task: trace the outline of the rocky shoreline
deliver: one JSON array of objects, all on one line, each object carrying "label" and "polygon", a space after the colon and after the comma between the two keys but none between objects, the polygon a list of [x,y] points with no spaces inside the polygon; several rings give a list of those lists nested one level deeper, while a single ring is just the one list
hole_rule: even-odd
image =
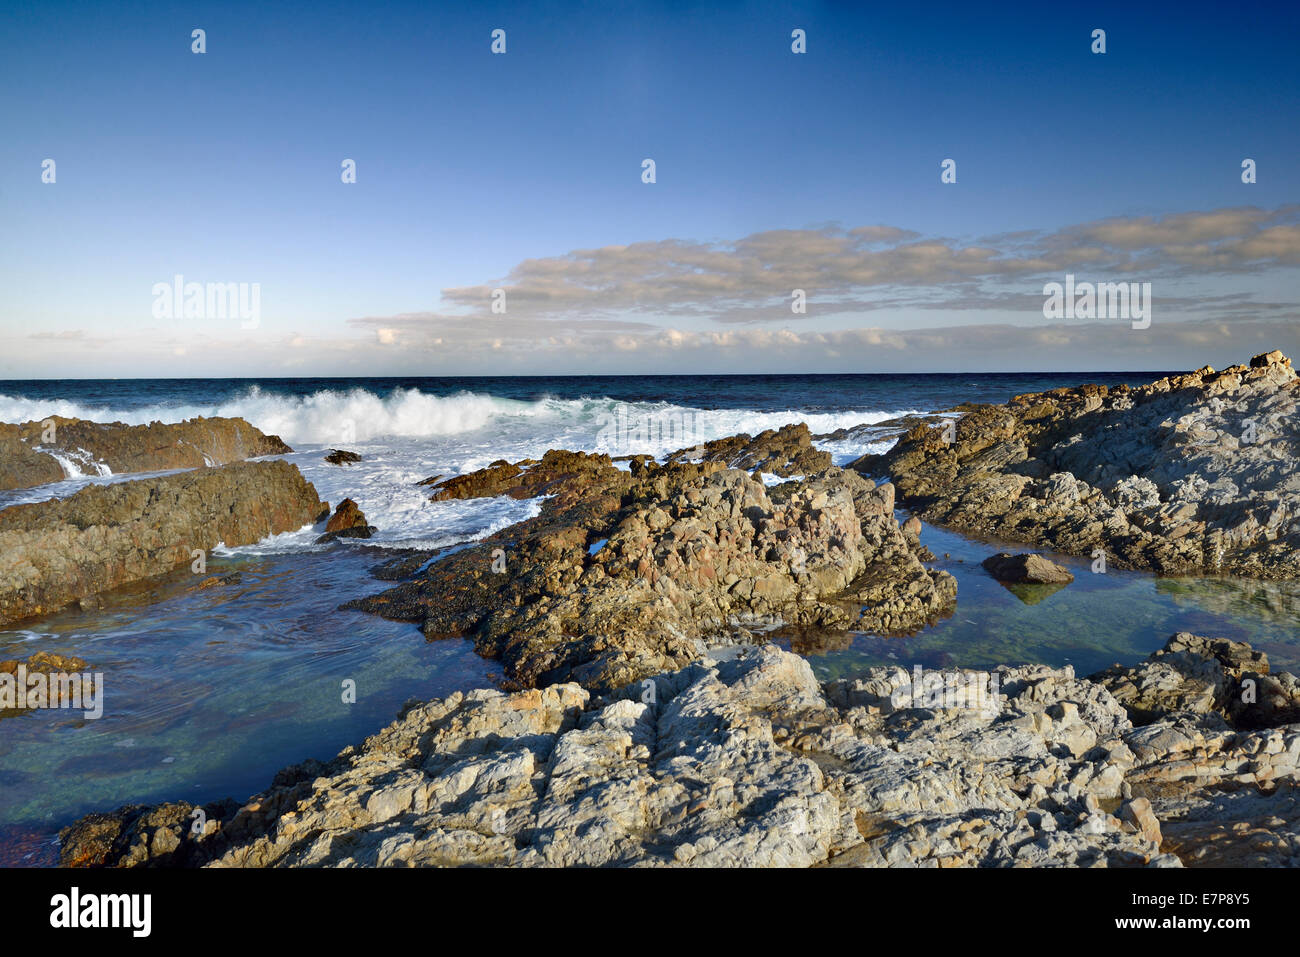
[{"label": "rocky shoreline", "polygon": [[[888,453],[836,468],[804,424],[724,438],[654,458],[562,451],[418,483],[433,502],[505,496],[536,501],[536,515],[470,544],[396,556],[374,570],[393,587],[342,606],[418,625],[427,640],[465,640],[504,667],[502,686],[408,705],[395,723],[327,762],[311,760],[279,772],[269,789],[242,803],[136,805],[82,818],[61,833],[61,863],[70,866],[1186,866],[1300,864],[1300,816],[1293,785],[1300,761],[1300,682],[1242,643],[1179,632],[1146,661],[1077,678],[1072,669],[1030,664],[984,672],[872,668],[857,679],[818,683],[807,661],[768,642],[773,638],[913,634],[954,611],[958,587],[919,540],[922,522],[1166,574],[1217,572],[1263,579],[1299,578],[1295,408],[1300,386],[1289,359],[1274,352],[1219,373],[1207,368],[1136,388],[1079,386],[897,422],[900,440]],[[241,544],[330,519],[318,544],[376,533],[352,498],[333,513],[292,464],[252,462],[82,490],[66,499],[0,510],[0,622],[20,620],[178,566],[197,548]],[[1043,556],[989,552],[983,568],[1029,602],[1069,585],[1074,575]],[[359,455],[336,449],[326,461],[357,464]],[[240,438],[243,452],[268,446]]]},{"label": "rocky shoreline", "polygon": [[852,467],[871,475],[890,475],[902,502],[930,523],[969,533],[1104,559],[1118,567],[1152,570],[1161,574],[1221,574],[1278,579],[1300,578],[1300,474],[1293,465],[1300,450],[1300,385],[1290,359],[1274,351],[1219,372],[1209,367],[1135,388],[1089,385],[1015,397],[1004,405],[965,406],[955,427],[920,425],[907,432],[887,454],[860,458]]},{"label": "rocky shoreline", "polygon": [[[433,498],[485,495],[544,496],[538,516],[432,562],[415,579],[345,606],[419,624],[427,638],[470,638],[481,655],[502,660],[512,688],[536,687],[572,680],[600,693],[690,663],[715,646],[754,642],[754,633],[778,627],[904,634],[950,612],[957,593],[953,577],[922,564],[931,555],[895,519],[893,486],[875,485],[853,472],[830,467],[828,454],[812,450],[806,426],[725,440],[658,464],[638,457],[622,470],[607,456],[551,451],[538,462],[502,463],[434,485]],[[777,475],[820,465],[819,473],[768,487],[757,473],[726,467],[729,462],[758,463]]]},{"label": "rocky shoreline", "polygon": [[942,671],[921,680],[901,668],[873,668],[859,679],[818,685],[806,660],[768,645],[702,661],[601,697],[572,682],[519,692],[473,691],[409,707],[394,724],[328,762],[310,761],[281,771],[270,788],[243,804],[135,806],[84,818],[61,834],[64,866],[1067,866],[1294,865],[1300,850],[1300,807],[1294,782],[1300,755],[1296,679],[1269,675],[1267,659],[1241,644],[1180,634],[1144,663],[1083,679],[1064,669],[1033,665],[981,673]]}]

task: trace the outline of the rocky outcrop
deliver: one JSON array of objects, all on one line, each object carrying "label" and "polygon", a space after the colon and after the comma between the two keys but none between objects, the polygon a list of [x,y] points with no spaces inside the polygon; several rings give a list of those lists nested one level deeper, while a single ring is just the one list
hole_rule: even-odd
[{"label": "rocky outcrop", "polygon": [[1016,584],[1068,584],[1074,580],[1074,576],[1065,568],[1037,554],[1019,554],[999,553],[984,560],[981,565],[992,577],[1001,582]]},{"label": "rocky outcrop", "polygon": [[1016,397],[1006,405],[969,407],[953,431],[920,426],[907,433],[886,455],[864,457],[853,466],[869,475],[890,474],[903,501],[928,521],[970,533],[1034,544],[1067,553],[1102,556],[1115,565],[1168,573],[1225,573],[1264,578],[1300,578],[1300,474],[1295,465],[1300,446],[1300,424],[1296,416],[1300,385],[1289,359],[1274,351],[1218,373],[1209,367],[1137,388],[1088,385]]},{"label": "rocky outcrop", "polygon": [[729,468],[763,472],[782,477],[820,473],[832,465],[831,454],[812,447],[812,437],[806,424],[798,423],[763,432],[753,437],[746,433],[706,442],[694,447],[677,451],[665,457],[666,463],[687,462],[705,462],[720,463]]},{"label": "rocky outcrop", "polygon": [[571,488],[613,478],[611,473],[618,472],[607,455],[551,450],[539,461],[526,459],[514,464],[500,460],[483,469],[444,480],[439,476],[430,477],[419,484],[432,486],[431,501],[441,501],[506,495],[517,499],[530,498],[545,495],[558,485],[564,484]]},{"label": "rocky outcrop", "polygon": [[[90,816],[62,832],[62,862],[100,865],[359,866],[1170,866],[1225,863],[1292,864],[1300,841],[1300,808],[1294,783],[1300,756],[1300,724],[1246,730],[1211,712],[1166,711],[1156,722],[1136,727],[1106,686],[1063,670],[1034,665],[983,673],[937,672],[912,688],[916,676],[899,667],[872,669],[861,678],[818,685],[806,660],[769,646],[745,649],[727,661],[705,660],[601,698],[572,683],[510,694],[482,689],[408,707],[395,723],[327,763],[312,761],[282,771],[269,789],[236,808],[231,803],[204,808],[202,834],[190,832],[193,811],[187,803]],[[1163,654],[1214,655],[1215,642],[1176,635]]]},{"label": "rocky outcrop", "polygon": [[192,564],[195,550],[206,553],[219,543],[234,546],[252,544],[267,536],[297,529],[324,518],[329,509],[294,465],[278,460],[199,469],[180,474],[85,488],[65,499],[12,506],[0,512],[0,624],[51,613],[76,600]]},{"label": "rocky outcrop", "polygon": [[0,424],[0,490],[28,488],[70,477],[60,459],[81,474],[115,474],[197,468],[220,465],[260,456],[292,452],[277,436],[267,436],[241,418],[197,418],[174,424],[155,422],[143,427],[52,416],[45,420],[16,425]]},{"label": "rocky outcrop", "polygon": [[[455,487],[465,494],[511,488],[547,495],[538,516],[433,562],[415,580],[349,606],[401,620],[419,621],[428,638],[470,638],[482,655],[502,659],[511,687],[531,687],[572,680],[598,692],[689,663],[714,645],[754,640],[751,629],[776,625],[895,634],[910,632],[951,609],[956,583],[946,572],[927,570],[893,516],[893,487],[875,486],[854,473],[832,468],[806,480],[768,487],[745,472],[716,463],[662,465],[638,460],[623,472],[604,457],[552,452],[529,469],[496,465]],[[523,478],[540,469],[540,483]]]},{"label": "rocky outcrop", "polygon": [[1135,724],[1144,725],[1182,712],[1200,718],[1216,715],[1232,726],[1247,728],[1270,727],[1300,721],[1300,687],[1291,673],[1270,675],[1267,656],[1244,643],[1223,639],[1210,639],[1181,632],[1170,639],[1165,647],[1135,667],[1116,667],[1094,674],[1091,679],[1105,686],[1126,709]]},{"label": "rocky outcrop", "polygon": [[337,507],[334,513],[328,520],[324,534],[316,539],[316,544],[324,544],[340,538],[356,538],[369,539],[378,529],[368,524],[363,512],[351,498],[345,498]]},{"label": "rocky outcrop", "polygon": [[345,450],[333,449],[330,453],[324,456],[324,460],[330,464],[341,465],[353,464],[362,461],[362,456],[357,453]]}]

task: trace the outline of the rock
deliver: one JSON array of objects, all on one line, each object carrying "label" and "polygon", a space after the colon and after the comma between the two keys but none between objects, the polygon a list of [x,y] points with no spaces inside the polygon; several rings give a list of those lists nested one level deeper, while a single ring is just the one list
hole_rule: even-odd
[{"label": "rock", "polygon": [[[1107,686],[1063,668],[1029,665],[983,673],[943,670],[912,690],[914,674],[899,666],[870,668],[862,677],[817,684],[807,660],[770,645],[746,648],[724,660],[704,659],[600,697],[572,682],[508,693],[483,688],[404,708],[395,723],[327,762],[310,760],[277,773],[269,788],[240,805],[209,805],[201,835],[184,829],[194,810],[184,802],[89,815],[61,832],[60,862],[68,866],[699,866],[1077,867],[1296,866],[1300,847],[1300,723],[1276,709],[1273,727],[1232,727],[1219,712],[1176,711],[1136,728]],[[1184,655],[1189,672],[1258,668],[1256,653],[1235,643],[1180,634],[1133,673],[1161,658]],[[950,694],[953,688],[981,689],[975,697]]]},{"label": "rock", "polygon": [[551,449],[539,462],[527,460],[514,464],[501,460],[481,470],[439,481],[437,476],[424,480],[421,485],[432,484],[434,489],[431,500],[438,501],[508,495],[514,498],[529,498],[549,494],[551,489],[562,483],[571,485],[591,480],[616,469],[608,456]]},{"label": "rock", "polygon": [[325,533],[316,539],[315,544],[327,543],[340,538],[356,538],[369,539],[378,529],[368,524],[363,512],[352,499],[348,498],[340,502],[335,512],[328,520]]},{"label": "rock", "polygon": [[1160,824],[1152,810],[1150,801],[1145,798],[1136,798],[1125,801],[1121,806],[1118,815],[1121,821],[1131,824],[1143,838],[1158,847],[1162,841]]},{"label": "rock", "polygon": [[1023,554],[1013,555],[1006,553],[1000,553],[984,560],[981,565],[997,580],[1005,583],[1028,584],[1068,584],[1074,580],[1074,576],[1066,569],[1037,554]]},{"label": "rock", "polygon": [[[234,801],[223,801],[199,807],[183,802],[154,806],[130,805],[108,814],[90,814],[60,831],[60,865],[70,867],[100,867],[108,865],[119,867],[174,867],[198,863],[202,857],[195,855],[200,840],[217,832],[223,820],[228,820],[239,806]],[[203,836],[194,833],[194,826],[203,823]]]},{"label": "rock", "polygon": [[1136,666],[1111,668],[1093,675],[1091,679],[1105,686],[1126,709],[1135,724],[1142,725],[1183,712],[1193,715],[1216,714],[1237,727],[1265,727],[1300,720],[1300,690],[1292,683],[1290,675],[1270,676],[1267,656],[1244,643],[1180,633],[1171,637],[1164,647]]},{"label": "rock", "polygon": [[327,463],[338,465],[353,464],[362,461],[362,456],[357,453],[345,450],[334,449],[323,458]]},{"label": "rock", "polygon": [[222,576],[212,576],[205,579],[194,588],[197,590],[204,590],[225,585],[238,584],[242,582],[242,575],[239,571]]},{"label": "rock", "polygon": [[1300,577],[1300,475],[1295,465],[1300,447],[1300,382],[1286,357],[1274,351],[1220,372],[1207,368],[1137,388],[1088,385],[1020,396],[1001,406],[965,406],[952,442],[942,429],[921,424],[908,431],[887,454],[854,465],[869,475],[890,475],[904,504],[927,521],[975,535],[1028,543],[1061,552],[1092,557],[1099,548],[1116,567],[1149,569],[1163,574],[1230,574],[1279,580]]},{"label": "rock", "polygon": [[813,448],[811,435],[805,423],[798,423],[763,432],[753,437],[745,433],[704,443],[698,446],[677,451],[665,457],[665,463],[688,462],[711,462],[724,464],[728,468],[765,472],[781,477],[819,473],[832,466],[831,453]]},{"label": "rock", "polygon": [[575,679],[593,690],[605,690],[695,661],[711,647],[752,640],[745,625],[905,634],[951,610],[956,582],[946,572],[928,570],[894,518],[892,486],[876,487],[853,472],[834,469],[767,489],[744,472],[713,462],[668,464],[635,460],[625,472],[603,457],[550,452],[538,463],[500,464],[440,486],[448,494],[546,494],[538,516],[431,563],[413,582],[346,605],[400,620],[420,621],[427,638],[470,637],[480,655],[502,659],[510,687],[531,687]]},{"label": "rock", "polygon": [[293,451],[276,436],[267,436],[241,418],[197,418],[174,424],[155,422],[143,427],[119,423],[105,424],[53,415],[47,419],[18,425],[0,424],[0,490],[26,488],[70,477],[56,455],[81,474],[145,472],[217,466],[260,456],[282,454]]},{"label": "rock", "polygon": [[277,460],[199,469],[179,474],[84,488],[66,499],[12,506],[0,511],[0,622],[13,622],[54,612],[79,599],[191,565],[196,550],[206,553],[221,542],[233,546],[252,544],[268,536],[297,529],[324,518],[329,510],[293,464]]},{"label": "rock", "polygon": [[[469,691],[408,709],[394,724],[330,761],[285,770],[270,788],[231,813],[209,813],[210,831],[155,858],[142,854],[152,812],[166,824],[181,817],[185,804],[91,816],[62,832],[63,864],[255,866],[812,866],[1153,866],[1178,864],[1098,810],[1098,800],[1115,802],[1127,758],[1077,756],[1060,743],[1079,729],[1116,746],[1128,723],[1109,696],[1064,672],[1035,666],[1001,671],[1005,697],[993,711],[906,709],[887,716],[843,699],[844,685],[820,687],[804,659],[770,646],[747,649],[726,662],[697,663],[647,682],[601,699],[572,683],[507,694],[492,690]],[[872,669],[869,681],[881,688],[888,669]]]},{"label": "rock", "polygon": [[[41,674],[47,676],[83,674],[88,670],[88,663],[81,658],[42,651],[37,651],[25,659],[12,659],[0,661],[0,675],[10,675],[17,681],[21,665],[25,675]],[[47,706],[66,707],[73,703],[80,705],[80,694],[74,695],[74,690],[65,682],[51,681],[46,684],[44,692],[47,696]],[[16,716],[25,712],[26,708],[0,708],[0,718]],[[23,696],[25,705],[28,700],[25,692]]]},{"label": "rock", "polygon": [[327,522],[326,532],[337,532],[359,526],[366,526],[367,524],[364,514],[352,499],[346,497],[337,507],[334,513]]}]

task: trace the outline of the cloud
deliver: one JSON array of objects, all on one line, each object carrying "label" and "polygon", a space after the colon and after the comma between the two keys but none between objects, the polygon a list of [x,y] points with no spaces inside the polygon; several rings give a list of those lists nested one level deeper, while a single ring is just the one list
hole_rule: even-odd
[{"label": "cloud", "polygon": [[846,309],[875,310],[886,300],[896,307],[983,308],[1015,300],[1028,306],[1038,293],[1034,279],[1081,271],[1100,281],[1139,278],[1144,281],[1216,274],[1242,274],[1300,265],[1300,205],[1271,210],[1249,207],[1138,217],[1114,217],[1067,227],[1051,233],[1022,231],[966,242],[948,238],[923,237],[913,231],[886,225],[769,230],[724,243],[669,239],[570,251],[564,255],[524,260],[496,282],[442,290],[451,309],[485,312],[495,289],[504,289],[512,313],[556,319],[581,314],[589,324],[598,315],[681,317],[724,323],[792,321],[788,305],[794,289]]}]

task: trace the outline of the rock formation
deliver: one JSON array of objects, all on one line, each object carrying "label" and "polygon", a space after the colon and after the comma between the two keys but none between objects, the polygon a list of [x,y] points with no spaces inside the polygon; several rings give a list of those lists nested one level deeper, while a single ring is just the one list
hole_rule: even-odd
[{"label": "rock formation", "polygon": [[571,680],[600,691],[689,663],[712,645],[754,640],[749,628],[786,625],[895,634],[913,631],[951,609],[956,581],[945,572],[928,570],[894,518],[892,486],[876,487],[856,474],[831,467],[805,481],[767,487],[746,473],[715,462],[663,465],[636,459],[625,472],[605,457],[550,451],[539,463],[499,464],[439,485],[448,498],[485,494],[545,495],[540,515],[433,562],[415,580],[348,606],[400,620],[418,621],[429,638],[472,638],[480,654],[501,659],[512,687],[530,687]]},{"label": "rock formation", "polygon": [[1137,388],[1088,385],[1019,396],[1002,406],[969,406],[954,432],[918,425],[883,456],[866,456],[853,465],[868,475],[890,475],[903,502],[930,522],[967,532],[1105,559],[1117,566],[1148,569],[1167,574],[1225,573],[1264,578],[1300,578],[1300,474],[1295,467],[1300,435],[1296,412],[1300,386],[1289,359],[1274,351],[1220,372],[1207,368]]},{"label": "rock formation", "polygon": [[190,834],[190,804],[132,807],[84,818],[61,833],[63,863],[96,865],[331,866],[511,865],[516,866],[1178,866],[1182,864],[1293,865],[1300,842],[1300,805],[1293,782],[1300,762],[1300,724],[1268,724],[1293,718],[1295,679],[1278,675],[1277,701],[1254,712],[1230,705],[1239,675],[1266,673],[1267,662],[1243,646],[1180,634],[1147,662],[1125,672],[1136,687],[1155,663],[1172,665],[1188,687],[1146,694],[1140,707],[1149,724],[1133,725],[1117,670],[1099,682],[1040,665],[998,669],[990,674],[943,671],[911,688],[915,675],[897,666],[818,686],[807,661],[771,646],[745,649],[727,660],[704,660],[600,698],[574,683],[512,693],[478,689],[407,708],[394,724],[328,762],[310,761],[281,771],[269,789],[238,807],[232,801],[207,806],[204,834]]},{"label": "rock formation", "polygon": [[250,545],[270,535],[295,530],[324,518],[329,509],[294,465],[279,460],[233,464],[219,468],[202,468],[180,474],[84,488],[66,499],[19,505],[0,510],[0,624],[55,612],[73,601],[192,564],[195,549],[206,553],[219,543],[229,546]]},{"label": "rock formation", "polygon": [[26,488],[61,480],[68,477],[56,454],[85,475],[107,470],[113,474],[195,468],[220,465],[260,456],[292,452],[277,436],[267,436],[241,418],[197,418],[174,424],[155,422],[143,427],[52,416],[45,420],[16,425],[0,424],[0,490]]}]

